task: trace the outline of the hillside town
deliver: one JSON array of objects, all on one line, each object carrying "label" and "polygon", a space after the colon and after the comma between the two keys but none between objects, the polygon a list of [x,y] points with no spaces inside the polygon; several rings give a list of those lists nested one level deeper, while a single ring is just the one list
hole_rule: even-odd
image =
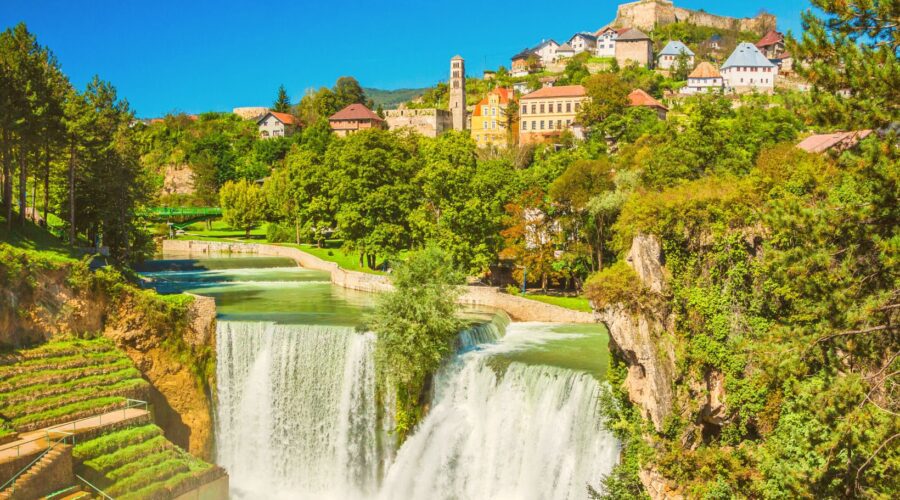
[{"label": "hillside town", "polygon": [[[784,35],[777,30],[775,17],[764,13],[752,19],[734,19],[678,8],[667,0],[641,0],[619,6],[615,19],[596,30],[577,32],[561,43],[553,39],[546,39],[511,56],[509,66],[483,72],[482,79],[487,85],[475,102],[467,101],[467,88],[474,77],[466,73],[464,58],[458,55],[451,59],[448,74],[449,99],[445,108],[417,106],[416,100],[396,108],[377,112],[360,103],[351,104],[328,117],[332,130],[340,137],[368,128],[409,129],[427,137],[436,137],[448,130],[468,130],[478,147],[495,148],[557,141],[566,132],[578,139],[586,135],[577,117],[582,105],[590,98],[581,82],[570,81],[563,85],[558,84],[568,70],[583,67],[587,75],[619,68],[639,68],[656,74],[672,83],[669,90],[656,97],[636,88],[628,97],[630,106],[643,106],[657,111],[660,119],[664,121],[669,107],[684,97],[701,93],[712,93],[735,97],[749,93],[772,94],[776,88],[790,84],[802,89],[793,71],[793,57],[786,51]],[[256,120],[261,139],[291,135],[303,126],[298,118],[286,112],[273,112],[264,107],[234,108],[234,113],[244,118]],[[653,28],[679,24],[703,28],[712,34],[701,40],[661,39]]]}]

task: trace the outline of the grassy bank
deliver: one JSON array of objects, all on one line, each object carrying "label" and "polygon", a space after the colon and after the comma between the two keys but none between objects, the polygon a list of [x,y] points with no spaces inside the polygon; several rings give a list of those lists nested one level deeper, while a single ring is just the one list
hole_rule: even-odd
[{"label": "grassy bank", "polygon": [[592,312],[592,309],[587,298],[582,297],[555,296],[529,293],[523,296],[525,298],[581,312]]}]

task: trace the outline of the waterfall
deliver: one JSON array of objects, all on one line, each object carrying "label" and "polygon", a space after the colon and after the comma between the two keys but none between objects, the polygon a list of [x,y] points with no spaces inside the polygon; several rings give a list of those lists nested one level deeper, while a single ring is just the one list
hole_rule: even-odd
[{"label": "waterfall", "polygon": [[234,495],[249,498],[358,498],[374,495],[380,475],[379,428],[377,420],[372,334],[359,334],[346,327],[284,325],[262,322],[224,322],[219,322],[217,373],[218,378],[217,461],[228,470]]},{"label": "waterfall", "polygon": [[504,500],[586,499],[588,483],[596,487],[616,462],[620,445],[602,425],[597,402],[604,387],[587,372],[535,363],[520,362],[504,355],[546,345],[548,341],[572,335],[553,332],[548,324],[509,324],[508,318],[499,314],[494,320],[463,330],[458,339],[460,354],[437,374],[430,411],[398,451],[384,448],[395,440],[387,435],[391,411],[378,411],[373,353],[375,337],[346,327],[221,321],[218,328],[218,462],[230,472],[232,495],[239,498],[392,499]]},{"label": "waterfall", "polygon": [[399,450],[385,477],[380,496],[385,499],[580,499],[587,498],[587,483],[597,488],[601,479],[617,461],[619,446],[614,437],[602,427],[597,408],[601,385],[588,374],[554,367],[510,363],[501,374],[492,366],[489,357],[476,352],[465,356],[439,380],[435,404],[425,419]]}]

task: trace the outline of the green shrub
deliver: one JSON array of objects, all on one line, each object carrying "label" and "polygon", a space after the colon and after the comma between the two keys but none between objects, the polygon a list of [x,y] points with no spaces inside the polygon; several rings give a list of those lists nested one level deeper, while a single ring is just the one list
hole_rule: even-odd
[{"label": "green shrub", "polygon": [[620,305],[630,310],[636,310],[642,307],[649,305],[650,293],[642,283],[634,270],[623,261],[619,261],[611,266],[591,276],[587,281],[585,287],[585,294],[597,309],[601,309],[611,305]]},{"label": "green shrub", "polygon": [[271,223],[267,225],[266,241],[273,243],[296,243],[296,230],[291,224]]}]

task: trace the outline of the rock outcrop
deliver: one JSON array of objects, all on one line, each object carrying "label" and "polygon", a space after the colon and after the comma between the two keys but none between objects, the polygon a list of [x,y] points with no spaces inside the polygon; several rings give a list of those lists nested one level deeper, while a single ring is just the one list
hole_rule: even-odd
[{"label": "rock outcrop", "polygon": [[156,421],[169,440],[203,459],[212,460],[214,453],[213,403],[214,385],[213,374],[215,346],[215,301],[209,297],[194,296],[193,302],[189,305],[184,329],[148,328],[147,318],[127,300],[119,306],[119,310],[108,323],[104,331],[105,336],[114,340],[117,346],[127,354],[151,385],[149,401],[154,407]]},{"label": "rock outcrop", "polygon": [[770,29],[775,29],[777,20],[772,14],[762,13],[752,18],[735,18],[710,14],[706,12],[677,7],[669,0],[640,0],[635,2],[620,4],[617,10],[617,15],[611,25],[618,27],[633,27],[645,31],[653,30],[657,26],[662,26],[678,22],[686,22],[694,25],[726,30],[753,31],[761,34]]},{"label": "rock outcrop", "polygon": [[[643,416],[650,419],[657,430],[661,430],[664,420],[671,412],[673,404],[673,380],[675,372],[675,347],[667,334],[673,330],[673,315],[662,306],[653,310],[637,310],[626,304],[612,304],[595,312],[597,319],[606,325],[610,333],[611,348],[617,350],[629,366],[625,384],[630,400],[641,409]],[[638,235],[634,240],[627,258],[628,265],[633,268],[646,288],[656,294],[664,294],[666,287],[665,272],[663,267],[661,247],[658,240],[652,236]]]}]

